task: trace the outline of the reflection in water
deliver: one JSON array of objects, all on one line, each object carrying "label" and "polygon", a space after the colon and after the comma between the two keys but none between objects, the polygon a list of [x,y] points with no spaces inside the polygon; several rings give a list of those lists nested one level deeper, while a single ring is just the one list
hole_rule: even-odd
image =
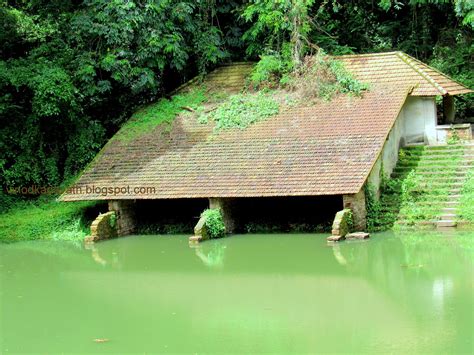
[{"label": "reflection in water", "polygon": [[[471,353],[473,348],[473,288],[474,272],[472,263],[474,234],[447,239],[416,235],[375,234],[368,242],[344,242],[328,248],[325,235],[246,235],[207,241],[190,250],[187,236],[147,236],[116,239],[97,244],[87,250],[62,243],[28,243],[0,246],[0,353],[208,353],[212,352],[261,353],[265,352],[298,353]],[[111,339],[101,345],[96,339]]]},{"label": "reflection in water", "polygon": [[332,243],[327,245],[333,248],[332,249],[334,256],[336,260],[341,266],[345,266],[347,265],[347,261],[343,255],[342,255],[339,243]]},{"label": "reflection in water", "polygon": [[100,256],[99,249],[96,244],[86,244],[85,247],[86,250],[91,250],[91,255],[93,260],[98,264],[103,266],[107,265],[107,261]]},{"label": "reflection in water", "polygon": [[227,247],[222,240],[212,240],[192,246],[195,251],[196,255],[206,266],[210,268],[219,269],[223,268],[224,264],[224,258],[225,250]]},{"label": "reflection in water", "polygon": [[446,305],[446,300],[450,298],[452,292],[453,286],[453,282],[451,278],[438,278],[433,281],[432,289],[432,293],[433,305],[435,310],[438,314],[442,314]]},{"label": "reflection in water", "polygon": [[85,244],[84,249],[90,251],[92,259],[95,263],[104,267],[109,266],[115,269],[119,268],[120,263],[118,253],[115,251],[109,251],[105,243],[107,242],[98,242],[100,243],[89,244]]},{"label": "reflection in water", "polygon": [[424,324],[425,329],[430,335],[425,334],[420,330],[412,332],[422,339],[430,339],[438,350],[423,349],[427,352],[440,352],[443,347],[447,353],[472,352],[474,339],[474,313],[472,280],[474,280],[473,256],[474,236],[472,232],[457,232],[454,236],[430,231],[431,232],[395,234],[391,237],[387,234],[374,239],[364,245],[341,245],[341,252],[348,262],[347,270],[355,276],[368,280],[373,288],[387,295],[404,312],[418,324]]}]

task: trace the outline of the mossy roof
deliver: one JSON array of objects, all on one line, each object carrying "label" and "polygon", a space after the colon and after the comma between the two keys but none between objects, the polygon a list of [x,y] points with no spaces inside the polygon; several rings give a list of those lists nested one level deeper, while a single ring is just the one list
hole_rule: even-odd
[{"label": "mossy roof", "polygon": [[[356,77],[369,83],[372,88],[360,98],[341,94],[330,101],[292,107],[269,119],[254,124],[244,130],[232,129],[214,133],[212,122],[205,124],[199,123],[193,115],[179,115],[168,125],[158,125],[132,140],[112,139],[94,161],[84,172],[70,191],[61,196],[63,201],[88,200],[229,197],[302,196],[356,194],[363,186],[408,95],[439,95],[443,92],[410,65],[400,52],[382,54],[340,57]],[[235,92],[244,87],[246,77],[252,68],[252,64],[239,63],[220,68],[209,74],[205,80],[207,86],[217,92]],[[439,84],[449,95],[471,91],[455,83],[440,80]],[[114,195],[90,192],[90,187],[103,188],[128,188],[126,192]],[[145,193],[135,192],[135,188],[151,188],[155,191]],[[436,75],[428,71],[431,78]]]}]

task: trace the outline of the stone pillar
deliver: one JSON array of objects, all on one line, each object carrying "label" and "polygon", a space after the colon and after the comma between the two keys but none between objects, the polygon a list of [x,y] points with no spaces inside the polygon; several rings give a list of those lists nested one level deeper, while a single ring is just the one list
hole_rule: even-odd
[{"label": "stone pillar", "polygon": [[447,96],[443,96],[443,106],[444,118],[447,124],[448,123],[454,123],[455,115],[455,106],[454,97],[449,95],[445,95]]},{"label": "stone pillar", "polygon": [[351,194],[343,195],[343,209],[349,208],[352,210],[354,227],[355,231],[365,231],[367,226],[366,223],[367,223],[366,218],[367,216],[366,205],[364,187],[356,194]]},{"label": "stone pillar", "polygon": [[117,234],[119,237],[131,234],[135,231],[135,217],[134,202],[130,200],[114,200],[108,202],[109,211],[113,211],[116,213],[117,225]]},{"label": "stone pillar", "polygon": [[217,208],[221,210],[221,212],[224,222],[226,229],[226,233],[233,233],[235,229],[235,223],[233,219],[232,212],[232,199],[228,198],[209,198],[209,208],[213,209]]}]

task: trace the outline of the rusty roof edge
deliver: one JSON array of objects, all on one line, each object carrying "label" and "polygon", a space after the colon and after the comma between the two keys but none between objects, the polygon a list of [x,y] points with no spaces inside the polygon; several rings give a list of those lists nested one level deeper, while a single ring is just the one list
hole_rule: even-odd
[{"label": "rusty roof edge", "polygon": [[[453,82],[462,87],[470,92],[474,92],[474,91],[463,84],[453,79],[444,73],[437,69],[413,57],[411,57],[412,60],[418,63],[418,65],[421,65],[427,67],[440,75]],[[449,91],[446,90],[448,95],[449,95]],[[408,56],[408,55],[404,53],[404,54]]]},{"label": "rusty roof edge", "polygon": [[436,89],[442,94],[440,95],[445,95],[449,92],[440,85],[427,73],[421,68],[419,64],[422,62],[419,62],[414,58],[410,56],[403,52],[399,51],[400,52],[396,52],[396,55],[404,62],[408,65],[421,76],[426,80]]},{"label": "rusty roof edge", "polygon": [[359,54],[352,54],[338,55],[334,55],[330,57],[337,58],[357,58],[366,57],[381,56],[394,55],[398,52],[396,51],[390,51],[388,52],[369,53]]},{"label": "rusty roof edge", "polygon": [[376,163],[383,151],[383,149],[387,140],[387,139],[391,132],[400,114],[407,99],[407,98],[413,90],[415,86],[409,86],[406,91],[404,96],[404,99],[402,100],[397,113],[395,119],[390,127],[380,148],[379,147],[379,152],[373,161],[368,172],[365,176],[362,183],[356,193],[360,191],[363,187],[368,179]]}]

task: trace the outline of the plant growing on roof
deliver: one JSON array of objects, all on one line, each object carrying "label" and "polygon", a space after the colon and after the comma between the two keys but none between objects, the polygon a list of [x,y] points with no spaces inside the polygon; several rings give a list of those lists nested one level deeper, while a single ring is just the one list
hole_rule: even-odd
[{"label": "plant growing on roof", "polygon": [[279,111],[279,105],[277,101],[268,94],[261,92],[253,94],[239,94],[231,96],[228,101],[221,105],[214,111],[200,117],[199,120],[202,123],[206,123],[210,117],[212,119],[216,122],[215,130],[223,129],[236,128],[244,129],[251,124],[262,120],[278,113]]}]

